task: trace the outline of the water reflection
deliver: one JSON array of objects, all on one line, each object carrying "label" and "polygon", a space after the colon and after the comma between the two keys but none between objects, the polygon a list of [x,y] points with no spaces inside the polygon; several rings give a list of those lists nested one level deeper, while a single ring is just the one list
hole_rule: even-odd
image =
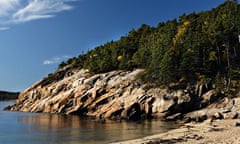
[{"label": "water reflection", "polygon": [[104,124],[96,122],[92,119],[84,119],[77,116],[55,115],[45,114],[34,116],[25,116],[19,118],[19,122],[32,125],[31,131],[41,131],[49,134],[44,138],[48,140],[54,142],[52,143],[66,141],[70,143],[99,143],[124,140],[130,139],[147,135],[158,132],[163,132],[174,127],[168,123],[161,122],[157,121],[144,121],[140,123],[126,122],[121,122],[108,121]]},{"label": "water reflection", "polygon": [[92,119],[86,118],[82,118],[78,116],[71,116],[51,114],[34,114],[30,113],[8,112],[0,112],[1,116],[6,116],[8,121],[3,122],[0,118],[0,143],[8,144],[12,143],[35,144],[41,143],[58,144],[99,144],[112,142],[125,140],[130,139],[137,138],[155,133],[165,132],[170,129],[175,128],[175,125],[168,123],[157,121],[142,121],[141,123],[125,122],[105,121],[107,122],[103,124],[97,122]]},{"label": "water reflection", "polygon": [[50,130],[48,129],[55,130],[68,127],[71,128],[79,128],[80,124],[78,122],[80,121],[80,117],[74,116],[61,115],[51,114],[40,114],[42,115],[32,116],[24,116],[19,118],[19,122],[26,123],[30,123],[38,125],[42,125],[41,126],[40,128],[44,130]]}]

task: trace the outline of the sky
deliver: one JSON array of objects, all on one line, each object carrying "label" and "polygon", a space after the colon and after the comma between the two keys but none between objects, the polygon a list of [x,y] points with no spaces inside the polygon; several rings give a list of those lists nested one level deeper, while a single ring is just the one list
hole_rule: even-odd
[{"label": "sky", "polygon": [[157,26],[158,22],[163,22],[177,18],[184,13],[188,14],[194,12],[198,12],[210,10],[226,0],[0,0],[0,86],[0,90],[15,91],[22,91],[30,86],[35,82],[52,73],[57,70],[58,64],[72,57],[76,56],[105,43],[112,40],[117,40],[122,36],[126,35],[130,30],[139,28],[143,24],[147,24],[151,26]]}]

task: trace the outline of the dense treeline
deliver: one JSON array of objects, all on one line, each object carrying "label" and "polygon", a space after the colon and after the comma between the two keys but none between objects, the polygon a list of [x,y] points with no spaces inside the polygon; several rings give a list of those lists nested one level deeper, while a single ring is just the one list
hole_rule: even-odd
[{"label": "dense treeline", "polygon": [[19,92],[12,92],[0,91],[0,101],[9,100],[14,100],[18,98],[19,94]]},{"label": "dense treeline", "polygon": [[188,15],[184,14],[177,19],[159,23],[156,28],[144,24],[137,30],[133,29],[127,35],[122,37],[117,41],[112,41],[98,47],[86,53],[70,59],[68,61],[60,63],[59,68],[62,68],[68,64],[71,68],[85,68],[94,73],[99,73],[119,69],[127,70],[126,69],[142,68],[146,69],[145,73],[140,77],[147,82],[153,82],[156,84],[168,84],[171,82],[176,82],[182,79],[189,81],[213,79],[226,84],[229,81],[234,77],[234,71],[238,70],[240,63],[240,6],[234,1],[227,1],[216,8],[209,11],[198,13],[192,13]]}]

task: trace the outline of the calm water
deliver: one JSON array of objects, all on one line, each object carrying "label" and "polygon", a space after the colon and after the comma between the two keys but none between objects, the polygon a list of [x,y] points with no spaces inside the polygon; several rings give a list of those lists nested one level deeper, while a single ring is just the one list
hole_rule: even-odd
[{"label": "calm water", "polygon": [[164,132],[170,129],[175,128],[174,124],[157,121],[144,121],[140,123],[126,122],[120,122],[108,121],[104,124],[98,123],[90,119],[84,119],[77,116],[52,115],[48,114],[37,114],[31,113],[13,112],[3,111],[2,109],[7,106],[13,103],[11,102],[0,102],[0,144],[102,144],[119,141],[130,139],[137,138],[156,133]]}]

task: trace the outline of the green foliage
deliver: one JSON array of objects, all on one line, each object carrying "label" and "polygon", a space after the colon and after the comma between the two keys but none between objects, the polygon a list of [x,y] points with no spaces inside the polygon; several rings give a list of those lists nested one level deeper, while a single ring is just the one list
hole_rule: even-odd
[{"label": "green foliage", "polygon": [[12,92],[0,91],[0,101],[10,100],[14,100],[17,99],[20,93],[18,92]]},{"label": "green foliage", "polygon": [[227,1],[216,8],[215,8],[210,11],[202,12],[197,14],[193,13],[188,15],[184,14],[180,16],[178,21],[174,20],[160,23],[155,28],[144,24],[138,29],[131,30],[126,36],[122,36],[119,40],[109,42],[94,49],[78,57],[72,58],[67,61],[60,64],[59,68],[67,67],[80,69],[83,68],[88,69],[94,73],[100,73],[120,69],[125,70],[137,68],[142,68],[146,69],[145,73],[140,77],[146,82],[151,82],[159,84],[167,84],[171,82],[175,82],[184,76],[189,82],[198,79],[196,74],[205,76],[203,77],[216,79],[218,73],[219,77],[230,76],[229,70],[239,66],[240,48],[238,40],[238,36],[240,32],[240,6],[236,3],[232,1]]},{"label": "green foliage", "polygon": [[48,74],[48,76],[43,79],[40,83],[41,86],[43,87],[48,85],[54,82],[56,82],[63,79],[66,73],[69,69],[65,69],[67,70],[62,70],[57,72]]},{"label": "green foliage", "polygon": [[171,82],[176,81],[176,80],[178,76],[178,70],[176,68],[176,62],[177,60],[173,50],[171,49],[167,51],[164,56],[160,64],[160,66],[159,77],[156,78],[159,78],[155,80],[157,80],[164,84],[167,84]]}]

